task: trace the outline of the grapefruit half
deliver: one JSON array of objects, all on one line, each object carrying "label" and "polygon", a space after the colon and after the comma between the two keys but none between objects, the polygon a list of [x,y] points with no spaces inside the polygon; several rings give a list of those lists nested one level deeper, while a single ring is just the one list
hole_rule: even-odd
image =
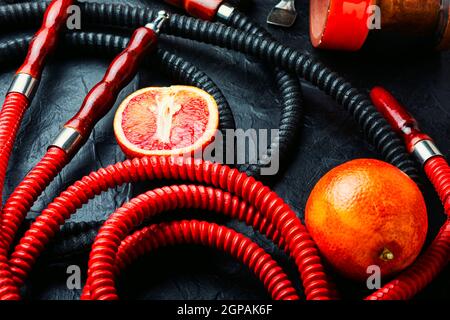
[{"label": "grapefruit half", "polygon": [[219,122],[218,106],[214,98],[206,92],[196,87],[178,85],[169,87],[150,87],[139,90],[127,97],[121,104],[116,113],[114,121],[114,130],[118,143],[125,154],[129,158],[155,155],[159,156],[192,154],[200,150],[213,141]]}]

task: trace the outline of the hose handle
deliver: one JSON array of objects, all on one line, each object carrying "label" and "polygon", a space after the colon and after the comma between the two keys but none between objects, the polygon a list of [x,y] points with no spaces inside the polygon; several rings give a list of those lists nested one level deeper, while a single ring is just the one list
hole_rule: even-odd
[{"label": "hose handle", "polygon": [[117,98],[120,92],[133,78],[136,74],[141,61],[149,53],[156,47],[158,36],[158,31],[163,23],[167,20],[168,16],[165,12],[161,11],[155,21],[144,27],[138,28],[133,34],[126,48],[116,57],[107,70],[102,80],[98,83],[90,90],[77,114],[64,125],[65,129],[62,133],[67,132],[67,129],[71,129],[80,135],[81,139],[74,139],[73,134],[67,135],[75,142],[67,144],[67,139],[58,139],[54,145],[69,151],[69,146],[72,151],[74,143],[79,144],[87,139],[96,123],[107,114],[114,105]]},{"label": "hose handle", "polygon": [[17,74],[27,74],[36,79],[40,79],[47,56],[52,53],[56,47],[59,33],[63,27],[68,17],[69,13],[68,13],[70,6],[74,4],[75,0],[53,0],[46,10],[41,27],[32,40],[29,47],[27,56],[22,66],[18,69]]},{"label": "hose handle", "polygon": [[194,17],[205,20],[212,21],[214,20],[218,11],[224,0],[163,0],[169,4],[185,10],[188,14]]},{"label": "hose handle", "polygon": [[417,120],[412,115],[407,112],[405,107],[389,92],[385,89],[381,87],[376,87],[371,90],[370,95],[373,103],[378,110],[386,119],[395,131],[404,139],[408,152],[412,153],[423,166],[429,159],[438,156],[442,156],[442,154],[437,147],[431,138],[420,130]]},{"label": "hose handle", "polygon": [[378,110],[386,119],[395,131],[402,136],[406,143],[409,151],[411,152],[414,145],[418,142],[424,140],[432,140],[429,136],[421,132],[417,120],[412,115],[407,112],[405,107],[389,92],[385,89],[381,87],[376,87],[371,90],[370,95],[373,103]]}]

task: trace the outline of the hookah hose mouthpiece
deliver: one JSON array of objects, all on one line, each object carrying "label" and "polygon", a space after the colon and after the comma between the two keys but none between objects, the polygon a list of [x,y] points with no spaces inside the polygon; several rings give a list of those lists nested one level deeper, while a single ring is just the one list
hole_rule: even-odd
[{"label": "hookah hose mouthpiece", "polygon": [[380,112],[384,115],[391,125],[404,139],[409,152],[414,155],[417,160],[423,167],[428,177],[433,184],[440,197],[447,215],[450,215],[450,168],[443,155],[438,148],[432,138],[422,132],[419,127],[418,123],[405,109],[395,97],[386,90],[380,87],[374,87],[370,93],[373,102]]}]

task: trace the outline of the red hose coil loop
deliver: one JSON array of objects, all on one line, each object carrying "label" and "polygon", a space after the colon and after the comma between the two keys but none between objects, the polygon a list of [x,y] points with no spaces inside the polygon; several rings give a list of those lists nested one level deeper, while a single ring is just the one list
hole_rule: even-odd
[{"label": "red hose coil loop", "polygon": [[103,263],[103,269],[113,270],[112,272],[104,271],[93,272],[93,278],[88,278],[87,285],[83,291],[83,299],[94,299],[103,300],[118,299],[114,286],[114,279],[122,269],[140,256],[162,247],[172,245],[188,243],[198,244],[213,247],[226,252],[246,265],[248,265],[263,283],[275,300],[295,300],[299,299],[292,285],[287,276],[273,259],[263,249],[246,237],[228,228],[211,223],[195,221],[183,221],[149,226],[124,239],[118,249],[114,265]]},{"label": "red hose coil loop", "polygon": [[450,217],[449,212],[450,206],[450,169],[446,160],[442,157],[434,157],[426,162],[424,168],[428,177],[433,184],[443,203],[448,217],[446,222],[435,239],[427,250],[417,260],[414,264],[396,279],[388,284],[381,290],[369,296],[367,299],[371,300],[390,299],[388,300],[410,299],[428,285],[448,264],[450,255]]},{"label": "red hose coil loop", "polygon": [[439,233],[428,249],[418,258],[414,264],[394,280],[373,294],[366,298],[368,300],[403,300],[410,299],[416,294],[426,287],[447,265],[450,255],[450,218],[448,218],[446,223],[441,229]]},{"label": "red hose coil loop", "polygon": [[[134,182],[152,179],[176,179],[207,183],[220,188],[230,191],[256,207],[265,218],[269,220],[283,236],[284,240],[300,271],[308,299],[327,299],[332,297],[332,291],[329,286],[314,244],[306,230],[294,212],[274,193],[260,183],[242,173],[224,166],[196,160],[177,157],[150,157],[140,159],[128,160],[94,172],[72,185],[51,203],[36,220],[21,240],[10,260],[11,271],[17,284],[21,285],[41,252],[66,219],[91,198],[108,189],[127,182]],[[127,222],[114,220],[117,225],[121,226],[120,238],[107,223],[102,229],[118,246],[127,233]],[[115,252],[102,247],[101,250],[92,250],[91,255],[95,257],[101,257],[110,263],[114,261]],[[158,202],[152,199],[151,204],[146,210],[151,213],[162,210],[163,202]],[[144,209],[138,202],[135,219],[143,221]],[[131,202],[116,212],[115,217],[120,217],[121,211],[134,206]],[[101,265],[102,261],[92,261],[92,265],[96,263]],[[173,204],[169,204],[168,209],[172,208]],[[114,270],[106,270],[112,274]],[[309,267],[312,262],[313,268]],[[292,236],[296,234],[302,236]]]},{"label": "red hose coil loop", "polygon": [[65,152],[61,149],[54,147],[49,149],[39,163],[33,168],[16,188],[7,201],[1,212],[0,219],[0,233],[3,238],[5,249],[8,250],[21,224],[34,203],[38,197],[68,162],[69,158]]},{"label": "red hose coil loop", "polygon": [[[21,284],[45,245],[58,230],[60,225],[77,209],[97,194],[117,185],[127,182],[134,182],[147,179],[181,179],[212,184],[233,192],[259,209],[261,213],[255,212],[255,223],[261,223],[260,229],[264,229],[262,215],[268,221],[267,230],[275,228],[281,236],[279,241],[284,243],[294,259],[301,273],[307,299],[325,299],[333,297],[334,289],[327,281],[312,241],[303,225],[283,201],[267,188],[235,170],[216,164],[205,163],[188,159],[176,158],[152,157],[125,161],[90,174],[70,187],[45,210],[18,245],[10,263],[15,282]],[[133,224],[143,220],[147,216],[178,205],[187,206],[187,199],[170,196],[165,202],[157,200],[164,194],[164,189],[157,189],[143,201],[139,197],[117,210],[115,216],[102,229],[102,236],[96,240],[97,246],[91,253],[89,277],[113,277],[115,270],[114,264],[116,253],[113,246],[119,246]],[[427,251],[418,259],[414,265],[396,279],[367,298],[376,300],[387,299],[409,299],[430,282],[447,264],[450,250],[450,228],[448,221]],[[432,179],[439,193],[448,199],[446,177],[448,165],[444,162],[438,160],[438,164],[429,161],[425,168],[428,174],[440,173]],[[113,298],[115,293],[103,288],[112,285],[110,279],[85,287],[87,291],[92,290],[104,298]],[[203,197],[185,189],[185,193],[191,192],[193,198],[206,204],[208,208],[216,204],[222,211],[229,199],[223,204]],[[246,220],[245,209],[234,212],[242,219]],[[132,220],[126,218],[127,210],[135,211]],[[216,195],[217,191],[211,190],[206,193]]]},{"label": "red hose coil loop", "polygon": [[7,253],[6,251],[0,249],[0,300],[19,300],[20,298],[19,288],[16,285],[12,279],[12,276],[9,270],[8,262],[6,257]]},{"label": "red hose coil loop", "polygon": [[[42,159],[27,175],[11,195],[7,201],[0,214],[0,259],[7,262],[7,254],[18,230],[26,215],[37,198],[60,171],[68,162],[69,158],[63,150],[54,147],[49,149]],[[18,288],[11,279],[12,277],[7,264],[0,262],[0,295],[0,299],[8,299],[12,298],[9,293],[14,291],[18,292]]]},{"label": "red hose coil loop", "polygon": [[444,206],[446,214],[450,216],[450,168],[446,160],[442,157],[435,157],[426,162],[424,168],[426,173],[428,177],[434,186]]},{"label": "red hose coil loop", "polygon": [[1,111],[0,112],[0,185],[0,204],[2,199],[2,192],[9,160],[13,147],[14,142],[20,126],[24,114],[29,104],[28,100],[23,94],[13,92],[8,94],[7,94]]}]

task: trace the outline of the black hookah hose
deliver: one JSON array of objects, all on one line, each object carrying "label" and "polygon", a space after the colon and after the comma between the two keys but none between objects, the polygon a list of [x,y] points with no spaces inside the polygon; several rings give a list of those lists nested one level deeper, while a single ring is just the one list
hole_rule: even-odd
[{"label": "black hookah hose", "polygon": [[[289,73],[277,67],[274,72],[276,80],[282,99],[281,104],[282,108],[280,113],[279,130],[279,135],[277,139],[273,141],[266,154],[262,156],[270,159],[272,155],[273,150],[277,150],[278,154],[284,156],[280,157],[280,167],[286,162],[290,153],[289,151],[296,141],[299,124],[301,123],[303,114],[303,96],[301,86],[297,76]],[[272,38],[271,34],[266,30],[253,22],[235,8],[225,22],[228,25],[247,33],[263,37]],[[250,165],[246,171],[248,175],[257,176],[263,166],[260,162],[256,165]]]},{"label": "black hookah hose", "polygon": [[[276,84],[280,93],[280,102],[281,108],[278,129],[278,136],[272,140],[265,154],[258,158],[256,164],[238,164],[239,171],[244,171],[249,175],[261,180],[269,177],[261,175],[261,169],[266,166],[272,157],[274,151],[283,156],[279,158],[281,168],[289,159],[290,151],[296,141],[299,126],[303,113],[303,103],[301,86],[297,76],[290,74],[279,68],[275,68],[275,78]],[[82,7],[83,17],[88,23],[97,24],[97,17],[101,15],[105,18],[104,24],[116,26],[134,28],[134,25],[141,24],[135,20],[138,16],[136,11],[143,8],[125,5],[90,3],[78,3]],[[50,1],[39,1],[31,3],[22,1],[10,1],[13,5],[0,7],[0,18],[6,26],[13,24],[22,24],[23,22],[38,21],[43,14]],[[272,37],[266,30],[252,22],[244,15],[237,10],[233,10],[233,12],[227,19],[226,23],[245,32],[265,37]],[[92,36],[92,41],[86,44],[96,46],[95,41],[95,36]],[[139,20],[146,21],[146,18],[140,15]],[[113,15],[117,18],[111,19],[107,17]],[[126,21],[127,19],[132,19],[134,22]]]},{"label": "black hookah hose", "polygon": [[[419,181],[419,177],[417,167],[410,157],[401,141],[386,121],[371,103],[366,94],[362,93],[343,78],[309,55],[289,47],[269,38],[250,34],[222,24],[199,20],[194,18],[173,14],[161,32],[237,51],[257,57],[268,63],[298,75],[329,95],[347,110],[351,114],[362,129],[368,140],[373,144],[386,160],[396,166],[407,174],[415,181]],[[143,24],[156,16],[156,11],[146,7],[136,7],[124,5],[87,3],[80,3],[83,18],[89,23],[130,28],[134,28]],[[47,5],[47,1],[46,2],[22,3],[0,7],[0,22],[7,26],[15,25],[29,21],[35,21],[41,17]]]}]

